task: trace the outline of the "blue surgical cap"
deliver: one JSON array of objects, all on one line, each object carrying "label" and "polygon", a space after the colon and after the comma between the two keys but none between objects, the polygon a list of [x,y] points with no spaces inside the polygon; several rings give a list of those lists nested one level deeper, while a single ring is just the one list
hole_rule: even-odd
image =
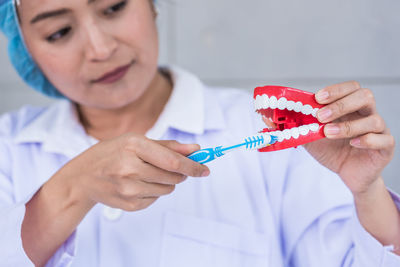
[{"label": "blue surgical cap", "polygon": [[[39,92],[53,98],[65,98],[49,81],[35,62],[28,51],[23,38],[20,27],[17,14],[16,2],[21,0],[0,0],[0,29],[8,39],[8,52],[10,60],[17,72],[27,84]],[[156,3],[156,0],[152,1]]]},{"label": "blue surgical cap", "polygon": [[10,60],[12,64],[18,73],[27,84],[39,92],[53,98],[65,98],[48,80],[33,59],[28,51],[24,42],[20,28],[15,4],[14,0],[0,0],[0,29],[8,39],[8,52]]}]

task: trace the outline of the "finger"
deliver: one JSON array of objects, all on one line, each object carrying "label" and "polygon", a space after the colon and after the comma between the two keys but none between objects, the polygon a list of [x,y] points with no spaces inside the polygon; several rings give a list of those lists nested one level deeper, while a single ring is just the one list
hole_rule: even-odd
[{"label": "finger", "polygon": [[142,189],[138,195],[136,197],[143,198],[159,197],[161,196],[170,194],[174,191],[176,186],[174,185],[169,185],[154,183],[148,183],[143,181],[139,181],[140,188]]},{"label": "finger", "polygon": [[355,138],[350,141],[350,144],[355,147],[363,149],[383,150],[387,150],[391,152],[395,146],[395,140],[393,136],[388,134],[380,134],[371,133]]},{"label": "finger", "polygon": [[356,120],[352,121],[343,121],[345,122],[327,124],[324,129],[325,136],[331,139],[335,139],[350,138],[362,135],[369,133],[382,133],[385,131],[386,127],[385,123],[382,117],[376,114]]},{"label": "finger", "polygon": [[173,172],[170,172],[147,163],[143,163],[143,166],[141,166],[141,171],[143,178],[141,178],[141,180],[149,183],[156,183],[168,185],[174,185],[179,184],[186,180],[187,176]]},{"label": "finger", "polygon": [[273,122],[271,118],[268,118],[264,115],[262,115],[262,119],[265,124],[266,124],[267,128],[272,129],[276,129],[277,127],[277,125]]},{"label": "finger", "polygon": [[148,183],[143,181],[133,180],[125,180],[123,184],[120,184],[117,190],[117,194],[121,199],[125,199],[132,200],[141,198],[156,197],[169,194],[173,192],[175,188],[175,185],[169,185],[153,183]]},{"label": "finger", "polygon": [[154,203],[158,198],[159,197],[150,197],[146,198],[143,198],[139,200],[131,201],[127,200],[125,201],[121,204],[119,204],[120,208],[126,211],[135,211],[142,210],[148,207]]},{"label": "finger", "polygon": [[208,176],[210,172],[207,166],[195,162],[180,154],[157,143],[147,139],[145,139],[137,145],[137,154],[142,160],[158,167],[165,170],[181,174],[188,176],[197,177]]},{"label": "finger", "polygon": [[360,89],[347,96],[332,103],[322,108],[318,111],[317,116],[318,120],[323,123],[327,123],[335,120],[339,118],[357,111],[364,110],[369,110],[372,112],[375,108],[375,102],[374,97],[372,93],[369,89]]},{"label": "finger", "polygon": [[186,156],[198,150],[200,150],[200,146],[197,144],[183,144],[178,142],[174,140],[160,140],[156,142],[176,152]]},{"label": "finger", "polygon": [[317,102],[321,104],[329,104],[350,94],[361,88],[360,84],[358,82],[354,81],[349,81],[347,82],[341,83],[329,86],[317,92],[315,97]]}]

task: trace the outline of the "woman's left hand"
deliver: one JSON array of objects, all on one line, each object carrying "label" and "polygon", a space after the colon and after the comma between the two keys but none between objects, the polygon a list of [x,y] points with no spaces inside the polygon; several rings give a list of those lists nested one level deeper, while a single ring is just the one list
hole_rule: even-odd
[{"label": "woman's left hand", "polygon": [[325,134],[328,138],[304,145],[311,155],[323,165],[338,174],[353,193],[354,194],[366,192],[374,182],[381,178],[381,173],[384,168],[391,160],[394,154],[395,141],[381,116],[377,112],[375,99],[371,90],[362,88],[358,82],[352,81],[329,86],[319,91],[316,95],[317,103],[328,105],[318,111],[317,116],[320,122],[328,124],[325,127]]}]

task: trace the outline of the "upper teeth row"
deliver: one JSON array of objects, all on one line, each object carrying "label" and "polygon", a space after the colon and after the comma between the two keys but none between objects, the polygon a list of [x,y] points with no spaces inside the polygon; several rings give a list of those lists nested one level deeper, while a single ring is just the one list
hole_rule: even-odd
[{"label": "upper teeth row", "polygon": [[274,135],[278,137],[278,142],[282,142],[284,140],[288,140],[292,138],[297,139],[301,136],[306,136],[310,131],[313,132],[317,132],[319,129],[319,124],[317,123],[312,123],[314,124],[302,125],[302,126],[289,129],[284,129],[286,130],[280,131],[268,132],[268,134]]},{"label": "upper teeth row", "polygon": [[268,95],[264,94],[262,95],[257,95],[255,101],[255,110],[264,109],[274,109],[278,108],[278,109],[282,110],[286,109],[290,111],[294,110],[296,112],[300,112],[304,114],[305,115],[311,115],[315,118],[319,109],[318,108],[314,108],[310,105],[309,104],[303,105],[303,103],[299,101],[295,102],[290,100],[289,101],[284,97],[279,98],[279,100],[274,96],[268,97]]}]

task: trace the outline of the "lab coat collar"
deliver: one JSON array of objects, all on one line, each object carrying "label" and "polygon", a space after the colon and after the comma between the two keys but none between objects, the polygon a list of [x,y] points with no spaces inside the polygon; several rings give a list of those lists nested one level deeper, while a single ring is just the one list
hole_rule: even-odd
[{"label": "lab coat collar", "polygon": [[82,125],[80,124],[75,104],[67,100],[59,100],[48,108],[41,114],[24,128],[19,133],[13,141],[18,144],[25,143],[37,143],[42,144],[44,151],[64,154],[68,156],[73,157],[89,147],[88,137]]},{"label": "lab coat collar", "polygon": [[[192,74],[172,65],[169,69],[174,86],[172,93],[164,109],[155,125],[149,131],[146,135],[150,138],[155,139],[160,139],[169,128],[188,133],[198,135],[202,134],[207,130],[217,130],[225,128],[225,122],[222,110],[217,101],[201,81]],[[67,100],[59,100],[47,109],[20,131],[14,140],[17,143],[41,143],[43,146],[43,150],[50,152],[58,152],[73,157],[85,150],[90,146],[89,138],[79,120],[75,105],[71,102]]]},{"label": "lab coat collar", "polygon": [[154,127],[147,132],[147,137],[154,139],[160,139],[168,128],[172,128],[184,132],[198,135],[202,134],[207,130],[219,130],[225,128],[225,123],[223,113],[217,101],[208,91],[203,83],[194,75],[176,66],[172,66],[168,68],[174,85],[174,88],[169,100]]}]

